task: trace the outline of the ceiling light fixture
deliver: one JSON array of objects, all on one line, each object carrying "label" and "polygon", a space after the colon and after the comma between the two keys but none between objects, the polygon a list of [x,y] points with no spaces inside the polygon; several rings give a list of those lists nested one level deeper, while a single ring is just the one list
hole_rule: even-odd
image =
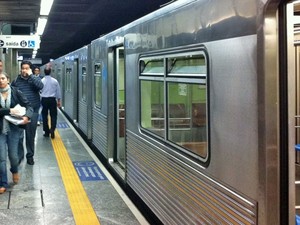
[{"label": "ceiling light fixture", "polygon": [[43,17],[39,17],[38,20],[37,30],[37,34],[41,36],[43,34],[45,27],[47,23],[47,18]]},{"label": "ceiling light fixture", "polygon": [[52,6],[54,0],[41,0],[40,15],[47,16],[48,16]]}]

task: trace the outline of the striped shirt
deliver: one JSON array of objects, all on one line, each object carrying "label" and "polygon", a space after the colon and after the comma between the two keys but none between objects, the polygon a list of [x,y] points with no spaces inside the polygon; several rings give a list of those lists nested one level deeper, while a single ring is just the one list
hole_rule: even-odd
[{"label": "striped shirt", "polygon": [[18,88],[27,98],[31,104],[31,106],[35,109],[40,107],[40,93],[39,95],[40,89],[41,91],[43,87],[43,83],[42,83],[40,78],[33,76],[35,75],[30,75],[29,78],[25,79],[19,75],[18,76],[12,83],[11,86],[14,86]]}]

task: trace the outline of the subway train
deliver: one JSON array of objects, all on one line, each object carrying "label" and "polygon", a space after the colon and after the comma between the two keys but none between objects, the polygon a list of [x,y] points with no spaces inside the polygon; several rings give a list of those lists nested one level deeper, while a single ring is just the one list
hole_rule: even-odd
[{"label": "subway train", "polygon": [[296,124],[298,84],[297,60],[299,51],[294,38],[294,2],[271,0],[260,1],[248,0],[179,0],[97,39],[86,45],[51,62],[54,77],[59,80],[62,90],[62,110],[101,157],[124,184],[134,192],[163,224],[240,224],[281,225],[294,224],[297,211],[295,182],[297,169],[295,146],[297,141]]}]

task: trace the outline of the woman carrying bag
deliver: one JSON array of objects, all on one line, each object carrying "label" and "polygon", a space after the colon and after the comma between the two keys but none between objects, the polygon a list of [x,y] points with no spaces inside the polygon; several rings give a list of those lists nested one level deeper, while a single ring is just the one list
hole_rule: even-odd
[{"label": "woman carrying bag", "polygon": [[7,151],[9,156],[10,164],[10,170],[12,174],[12,179],[15,184],[19,182],[19,176],[18,171],[19,161],[18,152],[19,132],[20,126],[14,124],[9,122],[5,119],[5,115],[11,115],[16,116],[23,119],[22,126],[28,123],[33,111],[27,98],[17,88],[9,86],[9,79],[8,75],[3,72],[0,75],[0,194],[4,193],[8,185],[7,171],[6,167]]}]

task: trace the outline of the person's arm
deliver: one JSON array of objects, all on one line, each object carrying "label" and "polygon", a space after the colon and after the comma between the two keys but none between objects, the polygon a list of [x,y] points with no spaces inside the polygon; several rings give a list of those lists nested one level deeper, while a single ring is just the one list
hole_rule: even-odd
[{"label": "person's arm", "polygon": [[36,77],[32,74],[31,74],[28,79],[28,83],[30,83],[34,88],[35,89],[38,91],[42,90],[44,86],[44,85],[41,80],[41,79]]},{"label": "person's arm", "polygon": [[60,108],[61,106],[61,99],[57,99],[57,107]]},{"label": "person's arm", "polygon": [[7,108],[0,108],[0,117],[2,117],[6,115],[9,115],[11,113],[11,109]]},{"label": "person's arm", "polygon": [[60,109],[61,105],[61,91],[59,83],[57,82],[56,94],[57,102],[57,107],[59,107]]},{"label": "person's arm", "polygon": [[25,117],[31,118],[33,114],[33,111],[34,113],[32,106],[31,108],[31,104],[25,96],[20,90],[16,90],[17,100],[18,98],[18,103],[22,106],[26,108],[26,112],[24,116]]}]

